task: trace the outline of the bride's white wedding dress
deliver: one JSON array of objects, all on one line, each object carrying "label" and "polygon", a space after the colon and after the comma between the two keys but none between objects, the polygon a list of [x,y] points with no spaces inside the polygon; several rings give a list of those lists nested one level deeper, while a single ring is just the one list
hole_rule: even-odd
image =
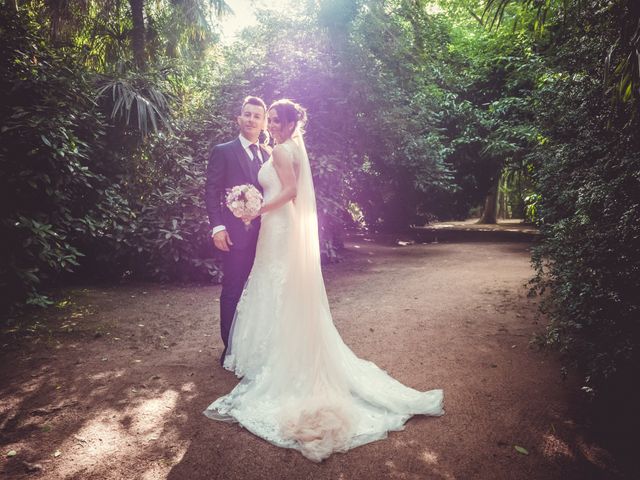
[{"label": "bride's white wedding dress", "polygon": [[[297,449],[310,460],[320,461],[334,452],[340,452],[386,437],[388,431],[401,430],[407,419],[416,414],[442,415],[443,391],[439,390],[421,392],[402,385],[373,363],[359,358],[343,342],[332,321],[321,271],[315,198],[308,159],[301,133],[283,144],[299,161],[297,199],[262,216],[255,262],[238,305],[230,336],[230,343],[224,363],[225,368],[234,371],[242,380],[230,393],[214,401],[203,413],[210,418],[225,421],[236,421],[253,433],[278,446]],[[258,178],[264,190],[265,201],[269,201],[281,190],[281,182],[270,159],[261,168]]]}]

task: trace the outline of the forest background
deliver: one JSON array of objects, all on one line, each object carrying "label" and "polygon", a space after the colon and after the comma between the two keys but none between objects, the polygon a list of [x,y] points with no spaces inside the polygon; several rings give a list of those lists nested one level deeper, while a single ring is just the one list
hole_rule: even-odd
[{"label": "forest background", "polygon": [[413,224],[482,215],[483,222],[495,221],[496,216],[526,218],[542,231],[531,257],[537,273],[531,285],[550,324],[539,342],[560,348],[585,377],[581,387],[597,406],[616,401],[620,429],[634,423],[640,367],[640,200],[639,90],[640,86],[640,3],[633,0],[316,0],[271,3],[276,9],[253,2],[257,20],[231,41],[221,41],[221,28],[233,16],[228,4],[217,0],[5,0],[0,11],[0,193],[2,250],[0,276],[5,324],[14,321],[16,308],[51,305],[50,291],[60,285],[101,280],[219,281],[220,272],[213,253],[203,201],[204,173],[210,147],[236,135],[235,116],[245,94],[257,94],[269,102],[285,96],[303,104],[309,111],[307,137],[317,190],[324,261],[336,260],[344,228],[403,231]]}]

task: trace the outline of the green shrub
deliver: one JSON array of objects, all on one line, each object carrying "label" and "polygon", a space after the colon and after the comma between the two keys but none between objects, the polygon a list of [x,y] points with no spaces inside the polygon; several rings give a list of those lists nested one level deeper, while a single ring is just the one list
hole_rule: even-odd
[{"label": "green shrub", "polygon": [[[563,62],[541,79],[537,95],[537,118],[545,138],[528,157],[535,166],[538,196],[529,200],[541,227],[542,239],[534,251],[533,259],[537,272],[535,283],[539,291],[544,292],[542,307],[551,321],[544,341],[559,348],[585,372],[584,390],[608,398],[619,395],[618,387],[624,386],[626,394],[616,400],[626,403],[639,398],[634,384],[640,372],[640,228],[640,142],[638,117],[629,115],[626,107],[612,104],[602,91],[603,62],[617,33],[609,11],[602,10],[575,26],[574,35],[555,54],[560,58],[572,58],[571,62]],[[587,27],[593,34],[583,38],[577,34]]]},{"label": "green shrub", "polygon": [[[148,147],[148,160],[144,175],[150,179],[135,206],[138,213],[135,227],[130,239],[132,253],[136,258],[128,263],[134,275],[162,280],[220,280],[220,271],[213,255],[213,247],[210,237],[210,228],[203,197],[207,156],[210,147],[206,141],[195,142],[184,135],[164,132],[151,137]],[[188,129],[192,135],[203,128]]]},{"label": "green shrub", "polygon": [[78,266],[83,254],[79,246],[86,239],[111,235],[113,226],[121,223],[120,216],[130,217],[130,212],[118,189],[101,173],[102,150],[106,124],[94,105],[89,79],[71,60],[52,51],[39,35],[38,27],[22,16],[2,10],[0,26],[0,59],[1,65],[0,116],[3,120],[0,130],[0,188],[2,192],[0,233],[4,245],[0,271],[0,286],[7,295],[3,295],[4,308],[15,301],[41,305],[48,303],[40,288],[49,285],[64,272],[71,272]]}]

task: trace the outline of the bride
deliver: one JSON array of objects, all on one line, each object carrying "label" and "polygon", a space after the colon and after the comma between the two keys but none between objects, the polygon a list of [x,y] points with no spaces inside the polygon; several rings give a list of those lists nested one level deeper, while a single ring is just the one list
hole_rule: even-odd
[{"label": "bride", "polygon": [[265,193],[255,262],[236,310],[224,365],[243,379],[230,393],[214,401],[203,413],[209,418],[226,421],[236,421],[253,433],[278,446],[296,449],[312,461],[322,461],[334,452],[341,452],[386,437],[388,431],[401,430],[407,419],[416,414],[442,415],[443,391],[439,390],[420,392],[401,384],[371,362],[358,358],[342,340],[332,321],[321,270],[315,195],[309,162],[302,134],[306,114],[303,108],[289,100],[280,100],[271,105],[267,113],[268,129],[277,142],[271,157],[261,168],[258,179]]}]

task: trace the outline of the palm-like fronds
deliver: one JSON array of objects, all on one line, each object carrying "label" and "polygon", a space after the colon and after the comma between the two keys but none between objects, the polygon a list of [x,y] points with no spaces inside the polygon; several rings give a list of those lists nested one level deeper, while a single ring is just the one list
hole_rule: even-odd
[{"label": "palm-like fronds", "polygon": [[[26,8],[34,12],[41,24],[48,27],[51,39],[61,45],[82,49],[87,64],[101,71],[109,71],[114,63],[133,58],[134,44],[137,40],[137,64],[144,63],[143,59],[154,58],[156,51],[201,51],[216,40],[214,26],[217,19],[234,13],[228,3],[223,0],[140,0],[134,2],[138,9],[135,17],[131,2],[116,0],[23,0],[15,8]],[[141,4],[145,15],[142,19],[140,8]]]},{"label": "palm-like fronds", "polygon": [[510,4],[515,4],[519,5],[526,11],[534,11],[534,29],[539,32],[543,31],[548,20],[559,14],[566,15],[572,10],[580,7],[584,0],[486,0],[484,10],[482,16],[485,22],[490,28],[499,27],[503,20],[505,11]]},{"label": "palm-like fronds", "polygon": [[154,132],[158,130],[160,121],[165,127],[169,127],[168,115],[169,105],[166,97],[162,91],[152,85],[146,84],[138,87],[135,81],[120,78],[118,79],[105,79],[97,92],[97,99],[108,100],[111,104],[111,118],[123,121],[126,125],[130,125],[132,111],[137,122],[137,128],[144,137],[149,133],[149,126],[151,126]]},{"label": "palm-like fronds", "polygon": [[210,0],[209,4],[213,7],[214,11],[218,17],[223,17],[229,15],[233,15],[234,13],[233,9],[223,0]]}]

